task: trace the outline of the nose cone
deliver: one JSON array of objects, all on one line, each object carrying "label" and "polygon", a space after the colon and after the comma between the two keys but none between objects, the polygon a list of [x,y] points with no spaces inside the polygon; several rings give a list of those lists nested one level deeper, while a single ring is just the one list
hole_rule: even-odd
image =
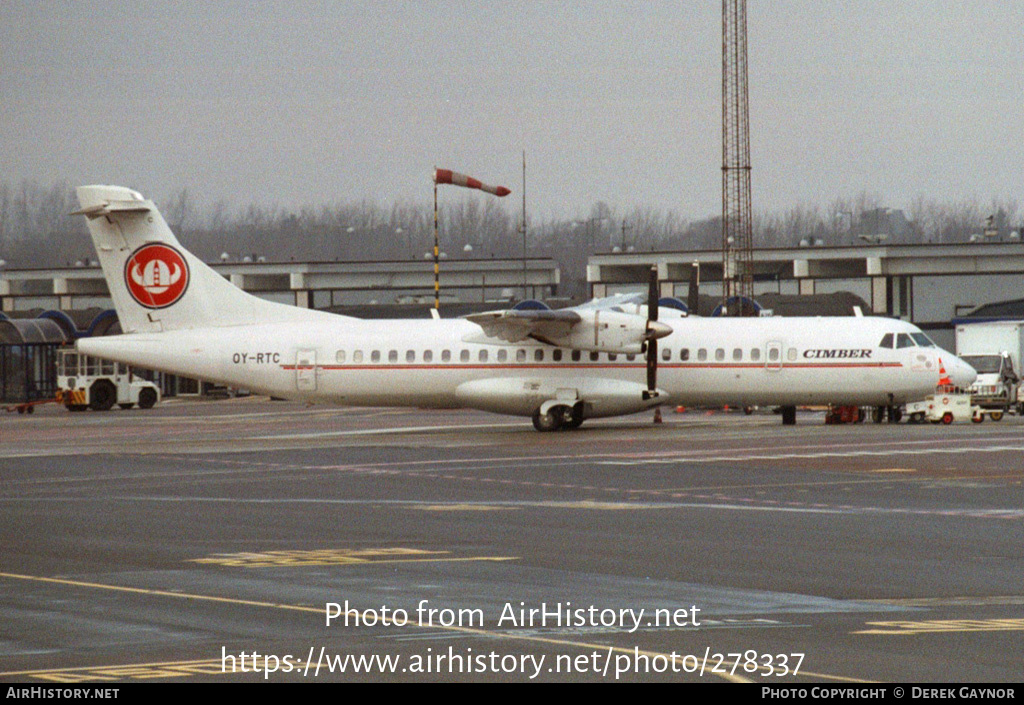
[{"label": "nose cone", "polygon": [[656,321],[647,321],[646,338],[649,339],[659,339],[667,336],[672,333],[672,328],[666,324]]},{"label": "nose cone", "polygon": [[977,372],[973,367],[954,355],[951,359],[948,371],[950,380],[954,385],[963,389],[967,389],[973,384],[977,377]]}]

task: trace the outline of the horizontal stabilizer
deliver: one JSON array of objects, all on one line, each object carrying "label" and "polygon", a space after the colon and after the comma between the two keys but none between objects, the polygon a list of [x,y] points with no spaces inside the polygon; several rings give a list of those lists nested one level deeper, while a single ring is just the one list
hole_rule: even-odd
[{"label": "horizontal stabilizer", "polygon": [[108,201],[72,212],[71,215],[84,215],[90,219],[115,213],[143,213],[155,210],[155,207],[152,201],[145,200],[141,201],[118,201]]}]

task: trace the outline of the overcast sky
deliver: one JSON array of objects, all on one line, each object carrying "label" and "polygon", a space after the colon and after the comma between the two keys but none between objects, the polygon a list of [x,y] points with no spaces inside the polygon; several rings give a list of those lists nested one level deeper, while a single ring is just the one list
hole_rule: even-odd
[{"label": "overcast sky", "polygon": [[[584,217],[598,199],[624,210],[644,205],[694,218],[720,213],[721,4],[714,0],[547,2],[473,0],[199,1],[0,0],[0,182],[116,183],[137,188],[158,201],[185,187],[205,205],[221,199],[238,208],[253,203],[289,207],[369,199],[381,204],[431,201],[430,175],[435,164],[513,188],[505,207],[519,208],[522,151],[526,150],[528,208],[533,219]],[[1020,198],[1024,172],[1024,0],[751,0],[747,5],[754,210],[776,210],[870,192],[892,207],[908,207],[911,199]],[[465,197],[448,189],[441,198]]]}]

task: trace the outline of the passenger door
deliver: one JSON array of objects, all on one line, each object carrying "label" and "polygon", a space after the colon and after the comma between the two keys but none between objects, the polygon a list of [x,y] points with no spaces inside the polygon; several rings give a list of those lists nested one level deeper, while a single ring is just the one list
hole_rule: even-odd
[{"label": "passenger door", "polygon": [[316,391],[317,387],[316,372],[316,350],[298,350],[296,354],[296,386],[298,391]]}]

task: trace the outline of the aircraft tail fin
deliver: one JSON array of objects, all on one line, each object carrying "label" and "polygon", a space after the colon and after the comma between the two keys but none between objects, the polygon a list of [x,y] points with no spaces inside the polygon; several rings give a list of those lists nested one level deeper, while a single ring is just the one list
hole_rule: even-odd
[{"label": "aircraft tail fin", "polygon": [[306,319],[313,313],[309,310],[265,301],[242,291],[191,253],[182,247],[153,202],[132,189],[115,186],[92,185],[79,187],[77,193],[81,209],[74,213],[86,216],[90,233],[124,332],[147,332]]}]

